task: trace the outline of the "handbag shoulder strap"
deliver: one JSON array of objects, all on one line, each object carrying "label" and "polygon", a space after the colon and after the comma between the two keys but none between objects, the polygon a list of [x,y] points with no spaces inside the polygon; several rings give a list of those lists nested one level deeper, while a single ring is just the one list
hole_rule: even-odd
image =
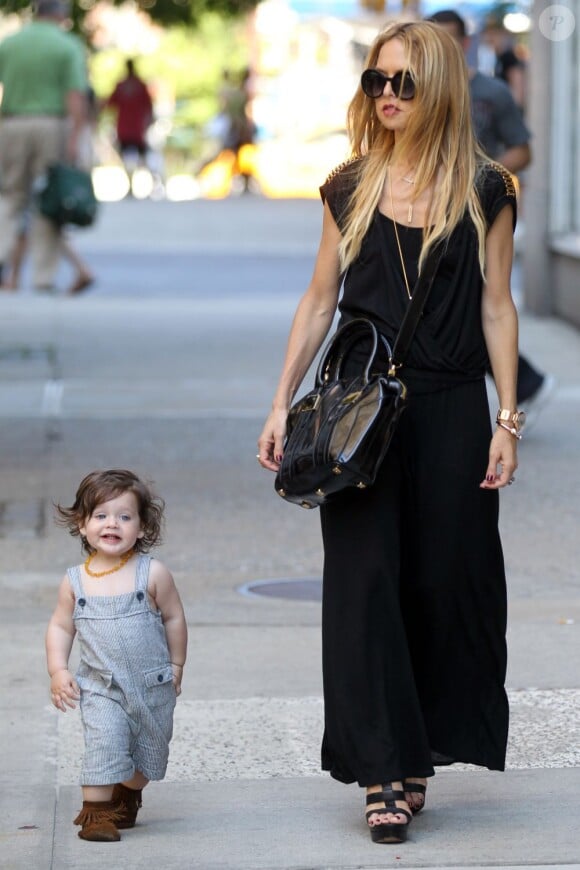
[{"label": "handbag shoulder strap", "polygon": [[394,343],[390,363],[393,375],[395,370],[401,367],[407,355],[417,327],[433,284],[435,276],[443,254],[443,244],[439,243],[429,253],[413,289],[412,296]]}]

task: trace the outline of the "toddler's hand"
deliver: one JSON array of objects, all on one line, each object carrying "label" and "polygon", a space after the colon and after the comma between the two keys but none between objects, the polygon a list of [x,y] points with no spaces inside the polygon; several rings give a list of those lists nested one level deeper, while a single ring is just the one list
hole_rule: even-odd
[{"label": "toddler's hand", "polygon": [[80,691],[78,685],[71,674],[67,669],[57,671],[52,677],[50,689],[52,702],[55,707],[63,712],[66,712],[67,707],[74,709],[76,705],[74,701],[80,699]]},{"label": "toddler's hand", "polygon": [[173,684],[175,688],[177,697],[181,694],[181,684],[183,672],[183,666],[177,665],[172,663],[173,677]]}]

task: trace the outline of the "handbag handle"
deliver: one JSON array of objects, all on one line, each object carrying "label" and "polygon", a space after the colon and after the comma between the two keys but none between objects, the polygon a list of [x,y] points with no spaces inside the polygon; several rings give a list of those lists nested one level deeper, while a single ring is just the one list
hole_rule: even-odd
[{"label": "handbag handle", "polygon": [[324,383],[340,379],[343,365],[347,356],[354,345],[366,337],[370,337],[372,342],[367,361],[362,375],[364,383],[368,382],[371,369],[376,357],[380,338],[391,361],[392,356],[391,348],[384,336],[380,335],[374,324],[366,318],[356,318],[343,325],[333,336],[327,346],[321,358],[317,371],[315,381],[316,387],[320,387]]}]

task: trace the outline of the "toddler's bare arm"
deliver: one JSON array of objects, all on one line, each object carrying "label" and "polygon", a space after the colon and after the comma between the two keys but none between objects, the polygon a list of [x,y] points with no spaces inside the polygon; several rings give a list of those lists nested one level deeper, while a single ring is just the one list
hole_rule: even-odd
[{"label": "toddler's bare arm", "polygon": [[51,680],[51,700],[54,706],[65,713],[67,707],[74,708],[80,696],[79,687],[68,669],[68,662],[75,634],[73,618],[74,604],[74,596],[67,577],[65,575],[59,588],[57,604],[48,625],[46,636],[46,645],[47,667]]}]

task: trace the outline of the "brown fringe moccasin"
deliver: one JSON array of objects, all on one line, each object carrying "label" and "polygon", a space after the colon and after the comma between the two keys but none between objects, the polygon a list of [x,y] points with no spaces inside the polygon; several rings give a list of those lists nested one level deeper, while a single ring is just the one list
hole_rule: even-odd
[{"label": "brown fringe moccasin", "polygon": [[133,790],[119,783],[114,786],[112,800],[118,813],[119,817],[116,825],[118,829],[134,828],[138,811],[142,805],[142,790]]},{"label": "brown fringe moccasin", "polygon": [[120,818],[115,801],[111,800],[104,802],[83,801],[83,806],[73,823],[82,826],[78,834],[81,839],[98,842],[118,842],[121,838],[116,825]]}]

